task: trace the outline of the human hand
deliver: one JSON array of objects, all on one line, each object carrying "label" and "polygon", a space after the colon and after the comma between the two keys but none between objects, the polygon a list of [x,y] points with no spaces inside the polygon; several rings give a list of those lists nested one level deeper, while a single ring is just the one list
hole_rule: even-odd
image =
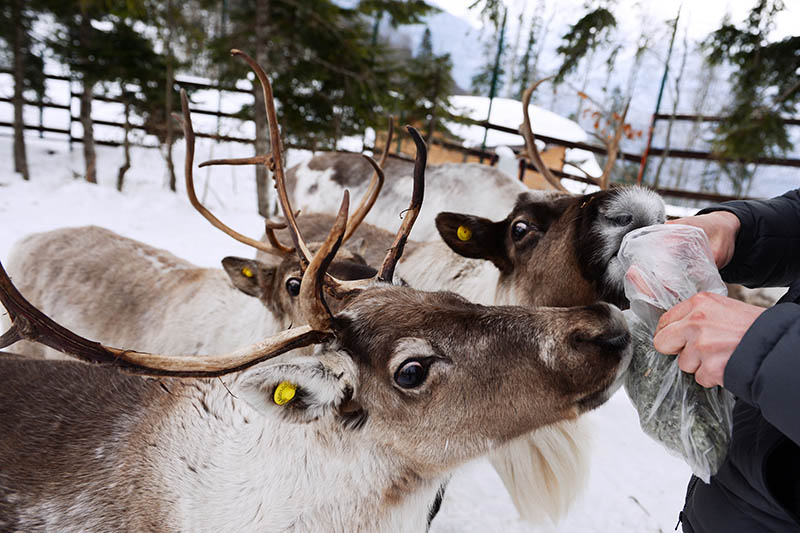
[{"label": "human hand", "polygon": [[727,211],[715,211],[715,212],[668,221],[667,224],[681,224],[694,226],[704,230],[709,239],[714,259],[718,269],[725,267],[730,261],[733,256],[736,238],[741,225],[737,216]]},{"label": "human hand", "polygon": [[673,307],[661,316],[654,337],[654,346],[661,354],[678,354],[678,365],[682,371],[695,375],[696,382],[704,387],[723,386],[724,371],[730,357],[747,330],[765,309],[713,293],[703,293],[697,294]]}]

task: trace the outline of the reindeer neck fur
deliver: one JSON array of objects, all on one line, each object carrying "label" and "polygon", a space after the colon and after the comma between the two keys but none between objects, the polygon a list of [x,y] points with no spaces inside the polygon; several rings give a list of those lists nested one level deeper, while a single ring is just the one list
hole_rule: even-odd
[{"label": "reindeer neck fur", "polygon": [[[355,430],[342,429],[340,422],[319,420],[309,423],[292,423],[261,415],[244,402],[233,397],[219,381],[196,381],[179,393],[187,397],[172,411],[159,439],[167,449],[174,449],[174,453],[161,456],[159,470],[164,471],[170,493],[178,495],[177,507],[181,531],[424,531],[429,507],[443,478],[423,479],[407,461],[394,451],[372,444]],[[236,379],[228,385],[235,395]]]},{"label": "reindeer neck fur", "polygon": [[396,275],[415,289],[429,291],[447,291],[456,293],[472,302],[487,305],[496,305],[499,272],[495,266],[488,261],[467,258],[454,253],[442,240],[417,243],[408,243],[406,251],[396,270]]}]

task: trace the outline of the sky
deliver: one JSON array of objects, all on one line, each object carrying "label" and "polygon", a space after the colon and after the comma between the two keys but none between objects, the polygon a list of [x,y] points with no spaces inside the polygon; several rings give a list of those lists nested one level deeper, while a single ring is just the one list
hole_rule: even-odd
[{"label": "sky", "polygon": [[[728,12],[734,22],[742,22],[756,0],[617,0],[618,8],[614,10],[616,16],[633,24],[640,11],[655,21],[673,19],[681,7],[682,24],[688,26],[689,38],[701,39],[718,27],[720,22]],[[800,25],[800,3],[795,0],[786,0],[786,7],[776,22],[775,38],[780,38],[795,32]],[[477,27],[482,26],[477,9],[468,9],[475,0],[431,0],[432,3],[458,16],[464,17]],[[556,0],[560,9],[567,13],[583,6],[585,0]],[[532,5],[537,4],[532,0],[504,0],[506,5],[510,7],[512,12],[519,12],[525,4]],[[547,2],[548,7],[555,3],[551,0]]]}]

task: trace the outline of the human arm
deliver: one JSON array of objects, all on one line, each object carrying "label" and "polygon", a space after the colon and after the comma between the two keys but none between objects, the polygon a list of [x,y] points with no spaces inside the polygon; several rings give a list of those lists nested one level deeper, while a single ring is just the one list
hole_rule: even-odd
[{"label": "human arm", "polygon": [[[739,283],[749,287],[788,286],[800,277],[800,189],[796,189],[769,200],[745,200],[728,202],[699,211],[698,216],[677,220],[672,223],[687,223],[697,225],[705,215],[707,223],[711,214],[721,221],[723,212],[735,215],[741,224],[734,233],[734,248],[729,261],[719,266],[723,280],[732,283]],[[721,222],[701,226],[709,235],[716,258],[719,252],[715,247],[729,245],[731,232],[730,227]],[[713,232],[720,232],[716,237]]]}]

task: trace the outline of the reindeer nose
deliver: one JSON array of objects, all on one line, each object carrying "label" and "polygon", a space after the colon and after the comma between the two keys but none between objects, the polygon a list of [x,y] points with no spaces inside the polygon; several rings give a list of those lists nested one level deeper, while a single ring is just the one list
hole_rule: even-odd
[{"label": "reindeer nose", "polygon": [[600,348],[604,351],[615,353],[625,350],[631,342],[631,337],[621,311],[615,306],[603,303],[587,306],[586,310],[596,317],[599,323],[593,327],[574,332],[574,340],[580,344],[590,344]]},{"label": "reindeer nose", "polygon": [[604,349],[612,351],[622,351],[630,344],[631,338],[630,334],[627,330],[620,332],[613,332],[610,334],[605,334],[589,339],[588,341]]}]

